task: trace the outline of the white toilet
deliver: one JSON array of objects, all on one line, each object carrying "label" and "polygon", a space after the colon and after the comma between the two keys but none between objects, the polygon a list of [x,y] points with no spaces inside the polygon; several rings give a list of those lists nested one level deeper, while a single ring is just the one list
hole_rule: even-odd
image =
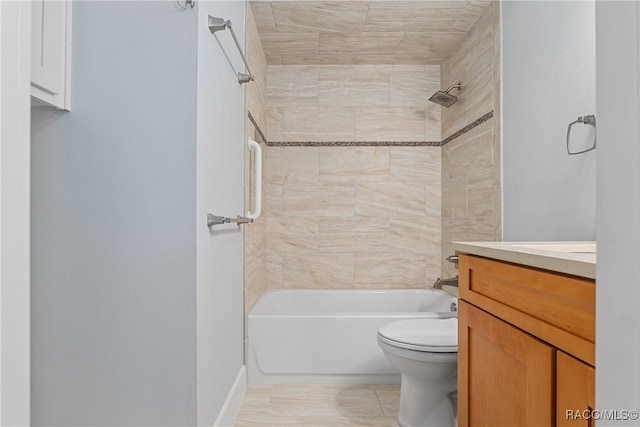
[{"label": "white toilet", "polygon": [[399,424],[404,427],[455,427],[457,423],[455,403],[453,397],[457,387],[457,318],[434,318],[397,321],[380,328],[378,332],[378,343],[390,363],[401,372],[401,392],[398,419]]}]

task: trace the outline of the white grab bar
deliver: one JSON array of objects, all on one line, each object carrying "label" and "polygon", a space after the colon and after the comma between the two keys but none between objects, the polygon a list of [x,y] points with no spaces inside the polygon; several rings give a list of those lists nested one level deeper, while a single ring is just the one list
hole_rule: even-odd
[{"label": "white grab bar", "polygon": [[[256,219],[261,215],[262,195],[262,169],[263,163],[262,150],[259,143],[250,138],[248,141],[248,146],[250,151],[254,152],[255,178],[253,187],[255,194],[254,207],[255,211],[253,212],[249,211],[246,216],[251,219]],[[250,205],[248,209],[252,209]]]}]

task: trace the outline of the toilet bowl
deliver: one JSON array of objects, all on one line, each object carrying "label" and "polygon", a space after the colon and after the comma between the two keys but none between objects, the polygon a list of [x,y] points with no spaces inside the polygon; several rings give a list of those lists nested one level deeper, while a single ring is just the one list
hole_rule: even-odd
[{"label": "toilet bowl", "polygon": [[434,318],[397,321],[380,328],[378,332],[378,344],[391,364],[401,372],[401,392],[398,419],[399,424],[404,427],[453,427],[457,424],[455,403],[452,398],[457,390],[457,318]]}]

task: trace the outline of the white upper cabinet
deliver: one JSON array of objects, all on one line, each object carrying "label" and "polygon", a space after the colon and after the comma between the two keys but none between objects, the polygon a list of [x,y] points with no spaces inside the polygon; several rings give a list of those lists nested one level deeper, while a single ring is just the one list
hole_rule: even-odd
[{"label": "white upper cabinet", "polygon": [[32,5],[32,12],[31,85],[32,105],[47,105],[66,110],[70,109],[71,33],[71,0],[33,0]]}]

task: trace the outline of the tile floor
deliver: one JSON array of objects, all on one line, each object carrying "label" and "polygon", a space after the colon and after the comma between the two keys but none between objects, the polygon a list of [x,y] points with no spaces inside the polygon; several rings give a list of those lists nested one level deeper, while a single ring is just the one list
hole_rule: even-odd
[{"label": "tile floor", "polygon": [[252,385],[248,387],[246,395],[235,425],[236,427],[279,426],[328,427],[367,426],[365,427],[398,427],[396,419],[399,406],[400,385],[355,385],[351,384],[339,385],[309,384],[276,384],[274,385]]}]

